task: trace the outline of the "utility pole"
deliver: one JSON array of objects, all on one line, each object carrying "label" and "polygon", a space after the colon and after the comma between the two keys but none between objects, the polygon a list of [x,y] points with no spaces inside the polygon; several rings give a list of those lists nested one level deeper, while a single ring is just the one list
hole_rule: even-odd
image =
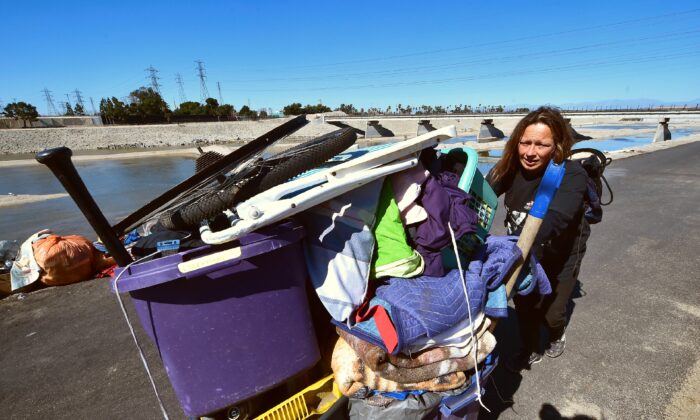
[{"label": "utility pole", "polygon": [[223,105],[224,102],[222,96],[220,82],[217,81],[217,86],[219,97],[219,104],[222,105]]},{"label": "utility pole", "polygon": [[180,103],[186,102],[187,101],[184,89],[184,87],[181,75],[178,73],[176,73],[176,82],[178,85],[179,97]]},{"label": "utility pole", "polygon": [[197,70],[198,76],[200,80],[200,94],[202,103],[205,103],[207,98],[209,98],[209,93],[207,88],[205,79],[206,79],[204,64],[201,60],[196,60],[195,63],[197,63]]},{"label": "utility pole", "polygon": [[48,115],[52,115],[53,116],[58,115],[58,113],[55,106],[53,102],[53,97],[52,99],[51,92],[46,88],[44,88],[42,92],[46,95],[45,96],[47,104],[47,111]]},{"label": "utility pole", "polygon": [[76,103],[79,104],[84,110],[84,105],[81,93],[77,88],[74,92],[74,93],[76,97]]},{"label": "utility pole", "polygon": [[145,69],[149,74],[148,78],[150,81],[151,86],[156,93],[160,94],[161,92],[160,91],[159,78],[157,75],[158,71],[151,65],[146,69]]}]

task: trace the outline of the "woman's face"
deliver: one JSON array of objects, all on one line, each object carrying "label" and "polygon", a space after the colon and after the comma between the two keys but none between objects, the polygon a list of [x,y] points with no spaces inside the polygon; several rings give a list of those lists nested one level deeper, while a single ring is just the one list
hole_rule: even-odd
[{"label": "woman's face", "polygon": [[552,157],[555,149],[555,145],[551,130],[546,124],[540,123],[528,125],[525,130],[519,142],[518,149],[519,160],[523,169],[528,172],[535,173],[544,170]]}]

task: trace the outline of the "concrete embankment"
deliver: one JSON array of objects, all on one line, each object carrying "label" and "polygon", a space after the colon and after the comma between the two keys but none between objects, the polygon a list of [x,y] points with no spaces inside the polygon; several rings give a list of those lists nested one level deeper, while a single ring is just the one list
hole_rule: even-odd
[{"label": "concrete embankment", "polygon": [[[169,147],[193,147],[201,145],[221,144],[240,145],[259,136],[283,123],[286,119],[273,119],[269,120],[178,124],[164,125],[120,126],[87,126],[44,129],[10,129],[0,130],[0,154],[31,154],[47,148],[66,146],[74,150],[123,149]],[[291,136],[302,139],[318,136],[338,129],[337,127],[323,123],[319,120],[313,120]]]},{"label": "concrete embankment", "polygon": [[[270,119],[272,120],[129,126],[77,126],[57,128],[0,129],[0,156],[13,154],[28,155],[50,147],[66,146],[76,151],[115,149],[190,147],[220,144],[235,147],[255,138],[283,123],[287,119]],[[437,129],[454,124],[459,135],[474,135],[478,133],[481,121],[486,118],[493,119],[493,125],[508,135],[523,115],[519,114],[472,114],[459,116],[368,117],[364,118],[331,116],[327,117],[310,116],[310,123],[292,135],[289,140],[302,140],[328,133],[337,129],[331,122],[336,122],[365,131],[369,121],[376,120],[389,132],[388,138],[409,138],[416,135],[419,121],[428,119],[431,125]],[[602,114],[570,114],[571,124],[579,133],[598,139],[636,134],[648,134],[653,137],[655,125],[661,117],[671,118],[669,126],[672,133],[676,128],[700,126],[700,114],[680,114],[622,114],[618,115]],[[615,130],[591,129],[593,125],[618,124]],[[650,128],[632,127],[641,124]]]}]

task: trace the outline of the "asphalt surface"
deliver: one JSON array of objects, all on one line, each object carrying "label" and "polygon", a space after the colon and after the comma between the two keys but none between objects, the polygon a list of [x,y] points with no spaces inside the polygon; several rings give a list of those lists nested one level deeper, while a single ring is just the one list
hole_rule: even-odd
[{"label": "asphalt surface", "polygon": [[[517,376],[498,368],[488,385],[485,401],[492,413],[482,412],[481,418],[563,418],[656,419],[665,417],[668,408],[696,380],[690,373],[700,360],[700,296],[698,292],[700,220],[696,207],[700,204],[700,141],[678,147],[616,161],[605,171],[615,195],[614,204],[605,208],[603,224],[594,226],[580,275],[581,286],[575,298],[565,354],[557,359],[548,359]],[[48,418],[57,419],[148,419],[163,418],[114,294],[109,291],[107,279],[97,280],[75,285],[48,289],[0,300],[0,403],[3,418],[22,419]],[[173,419],[184,417],[153,346],[145,339],[134,315],[134,322],[165,406]],[[517,329],[513,320],[500,323],[497,332],[502,361],[517,349]],[[503,232],[499,225],[493,232]]]}]

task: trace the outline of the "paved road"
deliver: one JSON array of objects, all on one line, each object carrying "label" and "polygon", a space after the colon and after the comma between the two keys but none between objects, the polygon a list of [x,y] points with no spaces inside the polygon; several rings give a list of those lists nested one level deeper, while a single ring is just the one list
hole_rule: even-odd
[{"label": "paved road", "polygon": [[[700,219],[696,208],[700,202],[700,142],[617,161],[607,171],[616,198],[613,205],[605,209],[604,223],[594,227],[581,275],[583,297],[576,298],[572,321],[567,332],[568,349],[560,359],[549,359],[518,376],[498,370],[494,377],[502,397],[515,403],[501,403],[493,385],[489,385],[486,402],[493,411],[482,418],[538,418],[542,410],[545,418],[572,417],[577,414],[612,419],[663,418],[668,407],[679,410],[690,409],[683,397],[695,398],[696,410],[700,377],[700,302],[698,290]],[[0,405],[4,417],[69,419],[118,418],[150,419],[160,417],[160,411],[116,301],[103,279],[76,285],[42,290],[19,299],[15,296],[0,301]],[[166,406],[174,419],[182,415],[153,347],[144,346]],[[500,345],[505,356],[514,350],[515,330],[512,321],[499,324]]]}]

